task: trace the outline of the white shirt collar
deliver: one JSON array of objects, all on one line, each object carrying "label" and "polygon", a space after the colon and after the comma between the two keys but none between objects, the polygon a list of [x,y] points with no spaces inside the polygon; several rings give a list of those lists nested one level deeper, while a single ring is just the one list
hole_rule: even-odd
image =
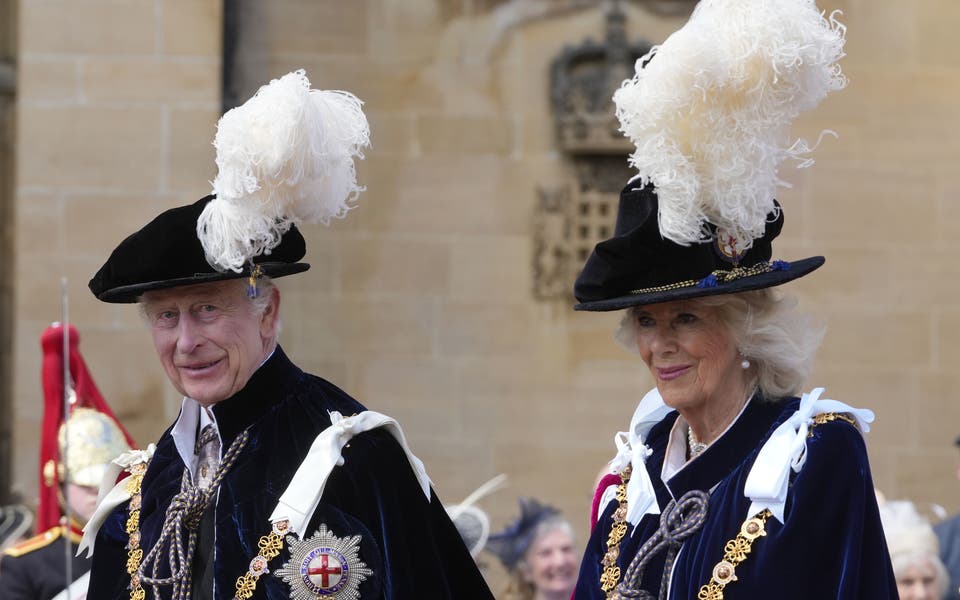
[{"label": "white shirt collar", "polygon": [[668,481],[687,464],[687,433],[689,426],[681,414],[676,420],[672,428],[669,436],[665,455],[661,471],[661,478],[664,482]]}]

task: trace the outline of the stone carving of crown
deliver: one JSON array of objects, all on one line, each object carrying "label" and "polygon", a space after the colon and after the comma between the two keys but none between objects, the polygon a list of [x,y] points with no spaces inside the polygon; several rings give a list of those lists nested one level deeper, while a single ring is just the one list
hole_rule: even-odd
[{"label": "stone carving of crown", "polygon": [[633,147],[619,130],[619,124],[615,116],[612,95],[622,82],[633,75],[635,61],[650,51],[650,45],[644,42],[631,44],[626,39],[626,15],[615,1],[606,16],[606,39],[602,44],[589,39],[578,46],[565,48],[553,62],[551,69],[551,102],[554,116],[558,145],[563,152],[570,154],[629,154]]}]

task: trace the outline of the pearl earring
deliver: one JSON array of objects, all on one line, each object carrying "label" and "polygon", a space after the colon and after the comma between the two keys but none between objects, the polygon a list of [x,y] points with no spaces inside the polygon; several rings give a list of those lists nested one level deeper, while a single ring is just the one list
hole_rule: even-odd
[{"label": "pearl earring", "polygon": [[748,369],[751,365],[750,361],[746,359],[744,359],[740,364],[741,368],[745,370]]}]

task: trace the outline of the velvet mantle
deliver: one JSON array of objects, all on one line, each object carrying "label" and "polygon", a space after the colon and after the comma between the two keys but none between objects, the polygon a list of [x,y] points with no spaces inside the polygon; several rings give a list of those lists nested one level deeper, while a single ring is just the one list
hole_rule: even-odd
[{"label": "velvet mantle", "polygon": [[[807,443],[807,461],[799,473],[792,472],[783,524],[771,517],[766,524],[767,535],[757,539],[750,554],[736,569],[737,580],[725,586],[724,600],[775,598],[779,600],[896,599],[898,595],[880,520],[864,442],[861,433],[852,425],[839,420],[814,427]],[[745,481],[761,447],[774,429],[798,409],[798,398],[776,401],[752,400],[734,424],[702,454],[665,482],[660,478],[669,436],[678,414],[674,411],[651,429],[646,441],[652,452],[646,463],[660,507],[694,489],[711,492],[705,526],[684,542],[677,556],[669,591],[670,600],[696,599],[701,586],[711,580],[712,569],[724,557],[724,545],[736,536],[751,504],[743,493]],[[616,506],[615,500],[604,508],[587,545],[574,598],[578,600],[597,600],[605,598],[599,583],[612,514]],[[660,515],[646,515],[622,541],[618,563],[624,573],[640,547],[657,529]],[[665,557],[662,553],[647,566],[641,587],[657,598]]]},{"label": "velvet mantle", "polygon": [[[322,522],[338,537],[361,535],[360,558],[375,573],[360,586],[360,598],[488,599],[492,597],[474,562],[435,493],[429,502],[420,487],[401,447],[389,433],[375,429],[355,437],[343,451],[345,464],[333,470],[305,538],[313,534]],[[246,572],[251,559],[258,554],[257,541],[271,530],[268,518],[318,433],[330,425],[328,410],[350,415],[365,408],[331,383],[297,369],[278,346],[273,356],[255,373],[243,390],[213,407],[225,449],[246,428],[250,437],[234,466],[221,483],[214,516],[214,548],[198,548],[197,553],[213,557],[213,599],[232,599],[237,578]],[[184,467],[168,429],[159,442],[142,484],[141,543],[145,554],[157,541],[169,501],[179,490]],[[126,503],[110,515],[98,534],[94,554],[89,598],[100,600],[128,599],[126,512]],[[253,600],[289,600],[290,587],[272,574],[290,558],[287,548],[269,564],[270,573],[260,577]],[[169,598],[170,587],[160,589],[164,598]]]}]

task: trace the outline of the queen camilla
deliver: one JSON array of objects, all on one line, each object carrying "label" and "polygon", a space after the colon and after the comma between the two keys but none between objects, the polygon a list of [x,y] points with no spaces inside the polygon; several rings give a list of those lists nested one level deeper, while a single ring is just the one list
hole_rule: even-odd
[{"label": "queen camilla", "polygon": [[772,243],[784,225],[784,210],[774,199],[779,165],[787,158],[808,162],[809,145],[789,137],[790,120],[845,84],[837,62],[843,56],[844,28],[832,15],[823,15],[812,0],[702,0],[686,25],[640,61],[635,75],[614,96],[622,129],[638,147],[631,160],[640,173],[621,192],[614,237],[597,244],[576,283],[577,310],[625,310],[617,340],[640,356],[657,386],[641,400],[627,431],[616,435],[617,453],[594,498],[594,528],[580,568],[575,600],[643,598],[682,600],[897,598],[897,593],[880,522],[864,438],[874,413],[823,397],[823,390],[802,391],[824,331],[774,288],[810,273],[825,263],[821,256],[788,261],[775,258]]}]

